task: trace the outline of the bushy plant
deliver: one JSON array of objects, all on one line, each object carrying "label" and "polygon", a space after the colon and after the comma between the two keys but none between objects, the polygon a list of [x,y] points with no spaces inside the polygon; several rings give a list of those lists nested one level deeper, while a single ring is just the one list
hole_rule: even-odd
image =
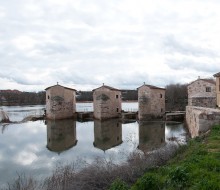
[{"label": "bushy plant", "polygon": [[168,185],[175,187],[179,189],[180,189],[187,186],[189,183],[189,174],[187,168],[184,166],[179,166],[175,168],[170,171],[168,175],[168,179],[167,181]]},{"label": "bushy plant", "polygon": [[110,190],[128,190],[129,188],[127,184],[123,181],[120,179],[118,179],[114,181],[111,185],[109,189]]},{"label": "bushy plant", "polygon": [[151,174],[147,174],[142,177],[142,178],[138,180],[136,184],[132,189],[133,190],[159,190],[162,186],[162,182],[158,176],[156,175]]}]

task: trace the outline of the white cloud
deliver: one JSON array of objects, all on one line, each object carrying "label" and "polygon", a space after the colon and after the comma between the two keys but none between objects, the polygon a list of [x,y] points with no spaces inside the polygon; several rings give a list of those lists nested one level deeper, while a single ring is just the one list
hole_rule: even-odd
[{"label": "white cloud", "polygon": [[18,2],[13,0],[7,1],[0,0],[0,24],[4,26],[0,31],[0,53],[2,61],[0,65],[0,80],[5,83],[0,88],[17,88],[21,90],[42,90],[46,87],[57,82],[79,89],[91,89],[105,83],[120,88],[135,88],[145,82],[160,86],[164,86],[172,82],[188,82],[198,76],[211,76],[220,70],[219,58],[220,44],[219,32],[220,28],[220,3],[214,0],[210,1],[206,0],[179,1],[169,0],[165,1],[135,0],[118,0],[106,1],[96,0],[92,1],[88,0],[65,0],[61,1],[57,0],[38,1],[34,0],[22,0]]}]

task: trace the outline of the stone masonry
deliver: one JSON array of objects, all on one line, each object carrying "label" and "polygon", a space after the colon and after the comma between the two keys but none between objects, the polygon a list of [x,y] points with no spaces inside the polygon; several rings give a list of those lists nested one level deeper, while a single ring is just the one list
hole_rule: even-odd
[{"label": "stone masonry", "polygon": [[76,90],[62,86],[58,84],[53,86],[52,86],[45,89],[46,91],[46,118],[49,119],[60,119],[73,118],[76,111],[76,103],[75,96]]},{"label": "stone masonry", "polygon": [[145,84],[138,88],[138,104],[139,108],[138,115],[139,120],[149,120],[154,119],[159,117],[159,118],[163,117],[163,116],[165,112],[165,89],[150,85],[145,85]]},{"label": "stone masonry", "polygon": [[218,109],[208,108],[191,106],[187,106],[186,109],[186,124],[188,128],[191,135],[191,137],[195,137],[200,135],[200,134],[205,132],[209,130],[212,126],[216,124],[220,124],[220,110]]},{"label": "stone masonry", "polygon": [[217,106],[220,107],[220,72],[218,73],[217,73],[213,76],[216,77],[216,90],[217,102]]},{"label": "stone masonry", "polygon": [[93,98],[94,114],[94,118],[97,119],[101,120],[113,118],[117,118],[121,116],[121,91],[119,90],[103,84],[103,86],[93,90]]},{"label": "stone masonry", "polygon": [[212,79],[202,79],[198,78],[198,79],[189,84],[187,88],[188,88],[188,105],[191,106],[207,107],[214,108],[216,107],[216,88],[215,81]]}]

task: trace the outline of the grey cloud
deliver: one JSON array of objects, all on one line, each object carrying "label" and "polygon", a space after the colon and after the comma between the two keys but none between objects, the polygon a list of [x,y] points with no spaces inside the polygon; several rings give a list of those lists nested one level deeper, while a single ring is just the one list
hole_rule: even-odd
[{"label": "grey cloud", "polygon": [[213,50],[196,46],[192,45],[194,43],[190,44],[186,43],[180,40],[178,40],[174,37],[173,36],[169,36],[165,38],[164,41],[163,45],[164,45],[165,54],[168,53],[172,54],[177,53],[184,54],[182,55],[186,55],[199,56],[197,57],[204,56],[209,56],[216,57],[219,55]]},{"label": "grey cloud", "polygon": [[190,69],[197,71],[198,72],[204,71],[203,72],[211,73],[209,74],[211,75],[220,69],[220,68],[219,64],[213,64],[206,62],[201,62],[195,61],[191,59],[182,58],[181,60],[174,59],[170,59],[166,60],[166,65],[167,65],[171,68],[175,70],[179,70]]}]

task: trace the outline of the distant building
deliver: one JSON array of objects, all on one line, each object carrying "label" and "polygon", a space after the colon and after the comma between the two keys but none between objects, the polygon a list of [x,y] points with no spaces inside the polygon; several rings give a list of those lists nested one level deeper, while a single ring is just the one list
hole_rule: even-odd
[{"label": "distant building", "polygon": [[94,120],[94,144],[93,142],[94,147],[98,148],[104,151],[105,151],[121,144],[122,142],[122,123],[117,119],[113,119],[109,120],[102,121],[98,120]]},{"label": "distant building", "polygon": [[77,142],[76,135],[76,122],[77,121],[68,119],[66,120],[48,120],[47,123],[47,148],[51,151],[55,152],[60,153],[73,147],[76,146]]},{"label": "distant building", "polygon": [[47,119],[60,119],[73,118],[76,111],[76,102],[75,98],[76,90],[74,89],[68,88],[58,84],[53,86],[52,86],[45,89],[46,91],[46,115]]},{"label": "distant building", "polygon": [[214,80],[212,79],[202,79],[199,77],[198,79],[190,83],[187,88],[188,90],[188,105],[191,106],[206,107],[215,108],[216,106],[216,84]]},{"label": "distant building", "polygon": [[121,113],[121,91],[118,89],[113,88],[109,86],[107,86],[103,84],[103,86],[93,90],[93,96],[94,114],[94,118],[101,120],[105,119],[114,118],[120,117]]},{"label": "distant building", "polygon": [[157,118],[162,118],[165,112],[165,89],[150,85],[146,85],[144,82],[144,85],[140,86],[138,89],[138,108],[139,106],[138,116],[139,120],[149,120]]},{"label": "distant building", "polygon": [[141,151],[146,152],[154,150],[159,148],[165,145],[165,123],[163,122],[155,122],[143,121],[139,121],[139,142],[138,149],[143,150]]},{"label": "distant building", "polygon": [[213,76],[216,77],[216,89],[217,103],[216,105],[219,107],[220,107],[220,72],[218,73],[217,73]]}]

